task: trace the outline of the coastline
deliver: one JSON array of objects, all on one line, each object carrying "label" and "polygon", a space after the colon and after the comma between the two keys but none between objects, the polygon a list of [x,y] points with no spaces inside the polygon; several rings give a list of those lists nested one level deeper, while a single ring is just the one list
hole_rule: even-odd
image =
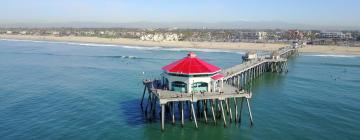
[{"label": "coastline", "polygon": [[[204,49],[224,49],[229,50],[252,51],[272,51],[277,49],[288,45],[289,44],[282,44],[260,43],[255,43],[233,42],[191,42],[185,41],[173,42],[163,41],[165,42],[144,41],[136,39],[118,38],[114,39],[110,38],[88,37],[66,36],[62,37],[52,36],[46,36],[24,35],[0,35],[0,39],[28,40],[41,41],[67,42],[91,43],[113,45],[124,45],[137,46],[173,48],[181,48]],[[349,55],[360,55],[360,47],[333,46],[317,45],[307,45],[304,47],[299,49],[300,52],[309,53],[338,54]]]}]

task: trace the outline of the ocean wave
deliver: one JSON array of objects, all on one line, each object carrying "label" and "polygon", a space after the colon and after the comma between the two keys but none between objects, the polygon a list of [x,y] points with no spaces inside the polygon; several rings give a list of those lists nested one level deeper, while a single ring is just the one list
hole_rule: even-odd
[{"label": "ocean wave", "polygon": [[45,41],[35,40],[30,40],[16,39],[0,39],[0,40],[5,41],[10,41],[23,42],[29,42],[42,43],[51,43],[49,41]]},{"label": "ocean wave", "polygon": [[164,47],[153,46],[149,47],[143,46],[131,46],[123,45],[119,45],[119,47],[124,48],[130,49],[145,50],[162,50],[163,48]]},{"label": "ocean wave", "polygon": [[77,45],[84,46],[120,46],[118,45],[106,44],[90,43],[83,43],[77,42],[61,41],[52,41],[38,40],[34,40],[18,39],[0,39],[0,40],[7,41],[25,42],[43,43],[47,43],[60,44]]},{"label": "ocean wave", "polygon": [[314,54],[312,55],[302,55],[304,56],[308,56],[323,57],[334,57],[349,58],[360,57],[360,55],[347,55],[333,54]]},{"label": "ocean wave", "polygon": [[162,48],[163,50],[172,51],[188,51],[203,52],[216,52],[231,53],[240,53],[244,54],[246,52],[232,51],[234,50],[220,49],[213,49],[197,48],[164,48],[166,47]]},{"label": "ocean wave", "polygon": [[52,43],[74,45],[84,46],[99,47],[118,47],[130,49],[147,50],[151,50],[170,51],[186,51],[205,52],[210,52],[214,53],[218,52],[223,53],[234,53],[242,55],[246,53],[244,51],[240,51],[225,49],[215,49],[197,48],[188,48],[172,47],[168,47],[150,46],[139,46],[133,45],[135,46],[125,45],[119,45],[107,44],[89,43],[72,42],[54,41],[49,41],[31,40],[12,39],[0,39],[0,40],[11,41],[33,42],[38,43]]},{"label": "ocean wave", "polygon": [[90,57],[107,58],[113,58],[130,59],[150,59],[148,58],[143,58],[135,56],[127,55],[108,55],[110,56],[104,55],[81,55],[67,54],[63,54],[47,53],[43,53],[27,52],[0,52],[0,53],[4,53],[19,54],[37,55],[41,55],[56,56],[64,56],[81,57]]},{"label": "ocean wave", "polygon": [[244,54],[246,53],[242,51],[238,51],[223,49],[214,49],[198,48],[188,48],[172,47],[164,47],[154,46],[150,47],[142,46],[120,46],[120,47],[132,49],[145,50],[152,50],[169,51],[187,51],[204,52],[210,52],[214,53],[218,52],[225,53],[231,53]]},{"label": "ocean wave", "polygon": [[110,58],[115,58],[130,59],[145,59],[147,58],[142,58],[134,56],[124,56],[120,55],[118,56],[114,55],[116,56],[89,56],[91,57],[95,57]]},{"label": "ocean wave", "polygon": [[92,46],[96,47],[100,46],[111,47],[115,47],[120,45],[103,44],[99,44],[89,43],[76,43],[70,42],[72,43],[67,43],[73,45],[88,46]]}]

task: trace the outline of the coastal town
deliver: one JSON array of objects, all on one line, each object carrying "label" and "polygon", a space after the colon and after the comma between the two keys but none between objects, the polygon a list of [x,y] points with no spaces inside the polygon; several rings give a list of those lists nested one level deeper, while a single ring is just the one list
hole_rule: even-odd
[{"label": "coastal town", "polygon": [[176,42],[180,41],[199,42],[235,42],[258,43],[287,43],[295,41],[300,41],[308,45],[329,45],[353,47],[360,47],[360,31],[333,31],[311,30],[299,30],[295,29],[293,30],[271,29],[262,30],[258,29],[257,30],[243,29],[209,29],[205,28],[201,29],[191,29],[169,28],[148,29],[142,28],[0,28],[0,35],[22,35],[45,36],[55,36],[62,37],[66,36],[87,37],[112,38],[125,38],[145,41],[164,42]]},{"label": "coastal town", "polygon": [[270,139],[299,140],[360,140],[360,15],[360,0],[170,0],[2,0],[0,11],[0,45],[0,140],[115,140],[119,139],[134,140],[266,140]]}]

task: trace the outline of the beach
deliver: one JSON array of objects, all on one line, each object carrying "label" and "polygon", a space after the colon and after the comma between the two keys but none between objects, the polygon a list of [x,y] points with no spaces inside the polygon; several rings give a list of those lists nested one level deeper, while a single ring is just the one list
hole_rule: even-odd
[{"label": "beach", "polygon": [[[255,43],[233,42],[200,42],[178,41],[164,41],[160,42],[150,41],[143,41],[138,39],[118,38],[108,38],[90,37],[68,36],[64,36],[60,37],[56,36],[47,36],[25,35],[0,35],[0,39],[30,40],[47,41],[75,42],[86,43],[110,44],[119,45],[143,46],[150,47],[154,46],[159,47],[171,47],[186,48],[209,49],[224,49],[231,50],[254,51],[272,51],[285,46],[290,44],[283,44],[261,43]],[[306,45],[298,51],[300,52],[311,53],[338,54],[347,55],[360,55],[360,47],[333,46],[317,45]]]}]

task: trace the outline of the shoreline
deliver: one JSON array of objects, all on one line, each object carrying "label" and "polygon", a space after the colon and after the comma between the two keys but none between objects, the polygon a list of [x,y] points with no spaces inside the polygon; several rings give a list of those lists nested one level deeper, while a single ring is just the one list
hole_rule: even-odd
[{"label": "shoreline", "polygon": [[[132,46],[155,47],[172,48],[195,49],[219,49],[224,50],[253,51],[272,51],[285,46],[287,46],[290,44],[282,44],[260,43],[255,43],[233,42],[190,42],[186,41],[170,42],[166,41],[162,42],[144,41],[136,39],[120,38],[112,39],[114,38],[85,37],[69,36],[60,37],[54,36],[46,36],[24,35],[0,35],[0,39],[38,41],[66,42],[83,43],[90,43],[108,45],[127,45]],[[307,45],[304,47],[299,49],[299,52],[308,53],[315,53],[343,55],[360,55],[360,47],[333,46],[317,45]]]}]

